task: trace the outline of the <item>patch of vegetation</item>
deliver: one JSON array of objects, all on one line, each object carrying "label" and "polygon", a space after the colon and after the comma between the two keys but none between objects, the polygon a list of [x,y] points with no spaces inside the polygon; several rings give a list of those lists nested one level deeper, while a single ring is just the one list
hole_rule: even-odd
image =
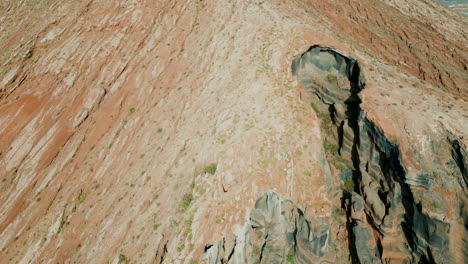
[{"label": "patch of vegetation", "polygon": [[177,248],[177,252],[180,252],[185,249],[185,245],[181,245],[181,246]]},{"label": "patch of vegetation", "polygon": [[344,183],[342,187],[344,191],[351,193],[354,191],[354,180],[353,182],[352,178],[347,178]]},{"label": "patch of vegetation", "polygon": [[188,209],[190,205],[193,200],[193,195],[190,193],[184,195],[181,203],[180,206],[181,207],[180,212],[184,212]]},{"label": "patch of vegetation", "polygon": [[351,162],[342,157],[338,151],[340,147],[336,144],[332,143],[328,141],[324,141],[324,151],[325,149],[327,159],[337,170],[342,171],[346,170],[348,168],[352,168],[353,166]]},{"label": "patch of vegetation", "polygon": [[334,144],[327,141],[326,142],[325,140],[324,145],[325,152],[333,156],[336,156],[340,154],[338,154],[339,146],[336,144]]},{"label": "patch of vegetation", "polygon": [[118,262],[119,264],[124,263],[126,263],[127,259],[127,257],[125,255],[121,254],[118,256]]},{"label": "patch of vegetation", "polygon": [[338,82],[337,81],[337,76],[333,74],[328,74],[326,77],[327,82],[332,83]]},{"label": "patch of vegetation", "polygon": [[133,113],[137,110],[133,107],[129,109],[130,113]]},{"label": "patch of vegetation", "polygon": [[81,204],[85,201],[86,197],[84,195],[80,194],[77,201],[76,200],[76,205],[80,205]]},{"label": "patch of vegetation", "polygon": [[314,111],[319,112],[318,106],[313,102],[311,102],[310,105],[314,110]]},{"label": "patch of vegetation", "polygon": [[290,249],[286,258],[288,264],[289,263],[295,263],[294,259],[295,259],[294,253],[293,249]]},{"label": "patch of vegetation", "polygon": [[333,126],[332,120],[329,113],[327,112],[318,112],[317,116],[321,119],[321,123],[320,123],[323,129],[329,133],[331,133],[332,129],[332,124]]},{"label": "patch of vegetation", "polygon": [[215,174],[217,169],[217,165],[213,163],[214,164],[211,164],[204,168],[204,173],[208,173],[213,175]]}]

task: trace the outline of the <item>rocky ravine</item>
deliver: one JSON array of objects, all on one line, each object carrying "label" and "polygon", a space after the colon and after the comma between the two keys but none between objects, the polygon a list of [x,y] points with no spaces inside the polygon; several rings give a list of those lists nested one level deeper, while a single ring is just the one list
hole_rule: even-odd
[{"label": "rocky ravine", "polygon": [[246,263],[285,263],[463,263],[467,261],[466,209],[467,166],[466,37],[466,18],[430,1],[190,1],[109,1],[7,0],[0,3],[0,259],[8,263]]}]

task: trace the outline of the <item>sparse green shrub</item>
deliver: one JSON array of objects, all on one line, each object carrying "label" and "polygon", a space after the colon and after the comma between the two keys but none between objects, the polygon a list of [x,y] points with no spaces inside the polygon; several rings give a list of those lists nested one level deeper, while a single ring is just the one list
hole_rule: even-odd
[{"label": "sparse green shrub", "polygon": [[177,248],[177,252],[180,252],[185,249],[185,245],[181,245],[181,246]]},{"label": "sparse green shrub", "polygon": [[127,257],[125,255],[121,254],[118,256],[118,262],[119,264],[124,263],[126,263],[127,259]]},{"label": "sparse green shrub", "polygon": [[137,110],[133,107],[129,109],[130,113],[133,113]]},{"label": "sparse green shrub", "polygon": [[326,77],[326,79],[329,83],[333,83],[337,81],[337,76],[332,74],[328,74]]},{"label": "sparse green shrub", "polygon": [[350,193],[354,191],[354,180],[353,182],[352,178],[347,178],[343,185],[343,190],[348,192]]},{"label": "sparse green shrub", "polygon": [[86,197],[81,195],[80,195],[77,202],[76,201],[76,205],[80,205],[81,204],[85,201]]},{"label": "sparse green shrub", "polygon": [[317,115],[321,120],[320,125],[321,123],[322,128],[329,133],[331,133],[332,129],[332,120],[329,113],[327,112],[318,112]]},{"label": "sparse green shrub", "polygon": [[338,151],[339,147],[337,144],[335,144],[325,141],[324,146],[325,151],[330,154],[334,156],[336,156],[338,155]]},{"label": "sparse green shrub", "polygon": [[319,112],[318,106],[313,102],[311,102],[310,105],[314,110],[314,111]]},{"label": "sparse green shrub", "polygon": [[180,210],[181,212],[185,212],[188,208],[193,200],[193,195],[190,193],[184,195],[182,201],[180,205],[181,209]]},{"label": "sparse green shrub", "polygon": [[214,175],[217,169],[217,165],[213,163],[214,164],[211,164],[204,168],[204,173],[208,173]]}]

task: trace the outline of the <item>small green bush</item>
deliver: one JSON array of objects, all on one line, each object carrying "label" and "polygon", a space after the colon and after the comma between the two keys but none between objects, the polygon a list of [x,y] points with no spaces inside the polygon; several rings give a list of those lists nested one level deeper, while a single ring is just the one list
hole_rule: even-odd
[{"label": "small green bush", "polygon": [[190,193],[184,195],[182,201],[180,205],[181,209],[180,210],[181,212],[185,212],[188,208],[193,200],[193,195]]},{"label": "small green bush", "polygon": [[352,193],[354,190],[354,182],[351,178],[347,178],[345,182],[344,183],[343,187],[344,191],[348,191],[346,192]]},{"label": "small green bush", "polygon": [[217,165],[215,164],[210,164],[210,165],[204,168],[204,173],[208,173],[214,175],[217,169]]},{"label": "small green bush", "polygon": [[316,104],[313,102],[311,102],[310,105],[314,110],[314,111],[319,112],[319,110],[317,104]]},{"label": "small green bush", "polygon": [[127,261],[127,257],[125,255],[121,254],[118,256],[118,262],[119,264],[124,263]]}]

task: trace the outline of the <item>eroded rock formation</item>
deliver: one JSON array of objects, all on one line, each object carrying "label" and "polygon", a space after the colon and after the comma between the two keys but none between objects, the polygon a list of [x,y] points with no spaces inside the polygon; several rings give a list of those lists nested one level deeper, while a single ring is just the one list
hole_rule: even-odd
[{"label": "eroded rock formation", "polygon": [[[357,263],[434,263],[455,262],[454,250],[458,247],[466,248],[466,239],[453,239],[449,237],[451,228],[462,229],[467,225],[464,209],[466,202],[466,155],[462,153],[457,141],[450,141],[443,135],[436,140],[444,142],[434,147],[434,152],[439,153],[439,158],[448,162],[440,164],[433,164],[433,168],[439,166],[443,168],[444,178],[459,198],[460,207],[449,208],[443,198],[432,192],[436,174],[432,174],[431,168],[424,168],[420,173],[412,175],[408,174],[401,156],[398,143],[389,141],[382,130],[373,123],[360,108],[361,101],[359,94],[365,86],[364,77],[358,62],[354,58],[346,56],[331,48],[314,46],[293,61],[292,70],[304,86],[317,96],[312,103],[319,112],[323,113],[322,127],[333,135],[325,140],[325,146],[331,148],[335,157],[331,158],[331,163],[340,163],[341,175],[347,175],[343,182],[352,181],[353,188],[345,190],[344,195],[350,234],[350,250]],[[447,154],[451,147],[453,155],[440,156],[441,153]]]},{"label": "eroded rock formation", "polygon": [[208,263],[212,264],[221,263],[291,263],[295,261],[298,263],[333,263],[335,258],[334,254],[330,254],[333,250],[331,240],[331,231],[328,223],[323,223],[313,222],[305,218],[303,211],[290,201],[286,200],[281,200],[277,193],[269,192],[260,197],[256,202],[254,207],[250,214],[249,221],[235,233],[214,245],[209,245],[205,246]]}]

